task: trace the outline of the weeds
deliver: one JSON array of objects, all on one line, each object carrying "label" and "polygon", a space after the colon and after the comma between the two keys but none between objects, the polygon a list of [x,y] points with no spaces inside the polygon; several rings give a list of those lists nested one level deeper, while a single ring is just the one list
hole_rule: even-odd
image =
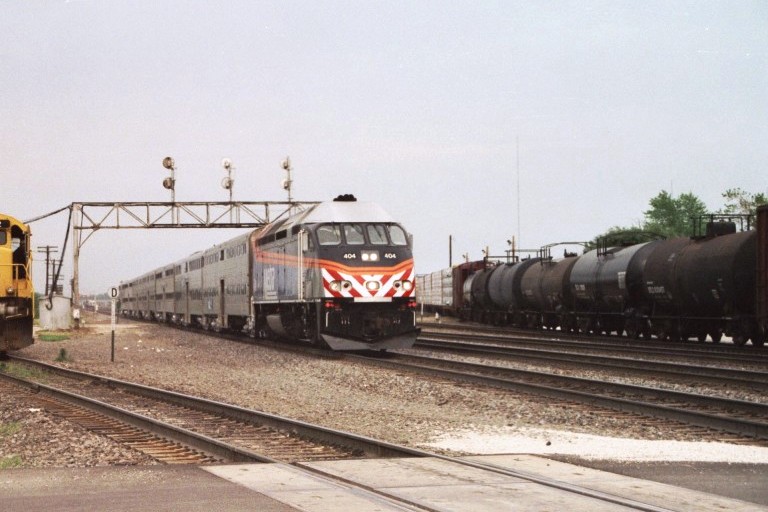
[{"label": "weeds", "polygon": [[20,422],[12,422],[10,423],[0,423],[0,438],[9,436],[13,435],[17,433],[21,430],[22,426]]},{"label": "weeds", "polygon": [[0,470],[5,469],[16,468],[21,467],[23,462],[20,455],[13,455],[12,456],[0,459]]},{"label": "weeds", "polygon": [[39,341],[52,342],[64,341],[69,339],[69,335],[64,333],[58,333],[45,331],[41,331],[37,333]]},{"label": "weeds", "polygon": [[55,359],[56,362],[69,362],[72,360],[65,348],[60,348],[58,356]]},{"label": "weeds", "polygon": [[14,363],[2,363],[0,366],[0,372],[19,378],[27,380],[31,380],[46,381],[47,373],[39,369]]}]

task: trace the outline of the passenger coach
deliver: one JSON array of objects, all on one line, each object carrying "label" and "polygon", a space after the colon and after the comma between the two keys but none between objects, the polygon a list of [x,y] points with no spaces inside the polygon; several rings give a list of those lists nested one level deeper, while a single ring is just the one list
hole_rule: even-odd
[{"label": "passenger coach", "polygon": [[417,333],[415,311],[414,267],[410,237],[400,225],[377,204],[357,202],[352,196],[341,196],[332,202],[319,203],[293,215],[149,273],[121,285],[122,310],[127,315],[216,330],[243,332],[255,337],[280,336],[341,350],[398,348],[413,346]]}]

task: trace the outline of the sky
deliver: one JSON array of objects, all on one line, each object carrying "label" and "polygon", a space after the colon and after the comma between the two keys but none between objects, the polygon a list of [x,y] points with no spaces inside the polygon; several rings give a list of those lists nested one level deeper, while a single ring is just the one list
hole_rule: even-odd
[{"label": "sky", "polygon": [[[764,1],[482,1],[338,1],[0,0],[0,210],[26,221],[76,202],[170,201],[161,160],[171,155],[176,163],[176,201],[224,201],[222,158],[234,162],[234,199],[245,201],[284,201],[282,159],[291,157],[294,200],[328,200],[344,192],[382,205],[412,233],[417,274],[436,271],[449,265],[449,237],[453,237],[453,264],[463,258],[480,259],[484,248],[502,256],[513,236],[523,250],[555,242],[589,240],[613,226],[637,225],[658,192],[693,193],[713,211],[723,206],[722,193],[731,188],[768,194],[768,4]],[[100,293],[123,281],[238,235],[237,231],[220,230],[100,230],[81,247],[80,293]],[[67,216],[60,214],[32,224],[34,246],[64,246]],[[44,282],[44,258],[38,253],[35,271],[37,288]],[[67,282],[72,276],[70,236],[62,273]]]}]

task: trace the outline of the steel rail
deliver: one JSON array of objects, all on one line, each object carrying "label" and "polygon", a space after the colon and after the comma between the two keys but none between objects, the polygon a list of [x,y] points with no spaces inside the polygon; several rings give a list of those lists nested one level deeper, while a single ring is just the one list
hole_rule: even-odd
[{"label": "steel rail", "polygon": [[[528,481],[548,487],[645,512],[671,512],[666,508],[641,502],[634,499],[523,471],[516,470],[496,465],[443,455],[375,440],[356,435],[313,426],[306,423],[203,399],[199,399],[173,392],[63,368],[12,355],[12,360],[36,366],[66,376],[74,376],[79,379],[95,379],[104,384],[149,397],[160,395],[186,406],[199,407],[213,413],[220,410],[242,414],[245,419],[254,414],[261,419],[274,420],[276,425],[287,425],[317,429],[330,433],[338,441],[338,434],[342,434],[344,440],[354,439],[366,444],[372,443],[382,448],[380,456],[432,457],[453,463]],[[234,461],[266,462],[293,467],[372,494],[396,504],[418,510],[438,512],[443,509],[435,509],[386,491],[371,488],[326,472],[302,462],[286,463],[194,432],[186,429],[174,426],[91,399],[52,387],[5,375],[0,371],[0,378],[11,379],[31,389],[48,394],[59,396],[64,400],[102,413],[118,420],[155,433],[212,454]]]},{"label": "steel rail", "polygon": [[[481,326],[466,326],[450,324],[421,324],[422,336],[437,336],[445,338],[462,339],[468,335],[463,332],[470,332],[473,338],[480,340],[519,344],[530,344],[534,343],[555,347],[578,350],[603,350],[613,352],[638,353],[663,356],[677,356],[685,358],[695,357],[706,360],[723,361],[751,364],[759,363],[768,364],[768,351],[761,349],[754,349],[749,346],[740,348],[709,344],[703,345],[687,342],[662,342],[657,340],[643,341],[614,337],[580,336],[568,335],[559,331],[525,331],[517,332]],[[460,331],[452,333],[447,330]]]},{"label": "steel rail", "polygon": [[9,381],[38,393],[42,393],[56,400],[65,402],[97,413],[134,427],[180,443],[185,445],[228,460],[244,462],[276,462],[271,459],[250,451],[235,447],[206,436],[178,427],[170,425],[152,418],[73,393],[50,386],[0,372],[0,378]]},{"label": "steel rail", "polygon": [[709,382],[716,381],[764,390],[768,390],[768,372],[764,372],[716,367],[633,359],[621,357],[558,352],[545,348],[502,347],[440,340],[420,337],[413,348],[420,349],[433,349],[464,354],[473,353],[483,355],[502,356],[506,358],[523,359],[547,362],[568,363],[600,369],[623,370],[629,369],[646,373],[658,373],[681,377],[708,378]]},{"label": "steel rail", "polygon": [[389,457],[422,456],[422,452],[382,441],[268,413],[166,390],[63,368],[38,361],[13,355],[10,359],[40,368],[63,376],[94,380],[116,389],[121,389],[130,393],[155,400],[161,400],[179,406],[214,415],[226,417],[247,423],[260,425],[323,443],[337,445],[360,451],[374,457]]},{"label": "steel rail", "polygon": [[[663,397],[687,404],[695,404],[727,410],[737,411],[744,414],[768,419],[768,405],[692,394],[639,386],[606,382],[580,378],[554,375],[538,372],[503,368],[409,355],[392,354],[395,360],[389,360],[362,355],[347,354],[345,358],[367,362],[379,366],[401,370],[405,369],[437,377],[512,390],[547,397],[567,400],[673,420],[689,424],[761,439],[768,439],[768,422],[730,417],[718,414],[686,409],[676,406],[605,395],[607,389],[618,394],[642,396],[647,399]],[[544,379],[557,384],[549,385],[528,382],[524,379]],[[601,389],[601,393],[572,389],[577,386]],[[435,364],[451,366],[461,370],[450,370],[426,365]],[[495,377],[487,375],[490,371],[508,377]],[[507,378],[512,375],[517,376],[519,380]],[[408,358],[416,362],[405,362]]]}]

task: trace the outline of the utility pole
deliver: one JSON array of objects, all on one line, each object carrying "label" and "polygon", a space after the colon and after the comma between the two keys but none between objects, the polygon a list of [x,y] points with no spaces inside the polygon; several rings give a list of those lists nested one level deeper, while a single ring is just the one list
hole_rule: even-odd
[{"label": "utility pole", "polygon": [[44,246],[38,247],[37,252],[46,254],[46,268],[45,291],[45,295],[48,296],[49,292],[49,285],[50,279],[49,275],[50,261],[50,254],[58,251],[58,246],[52,246],[48,245]]}]

